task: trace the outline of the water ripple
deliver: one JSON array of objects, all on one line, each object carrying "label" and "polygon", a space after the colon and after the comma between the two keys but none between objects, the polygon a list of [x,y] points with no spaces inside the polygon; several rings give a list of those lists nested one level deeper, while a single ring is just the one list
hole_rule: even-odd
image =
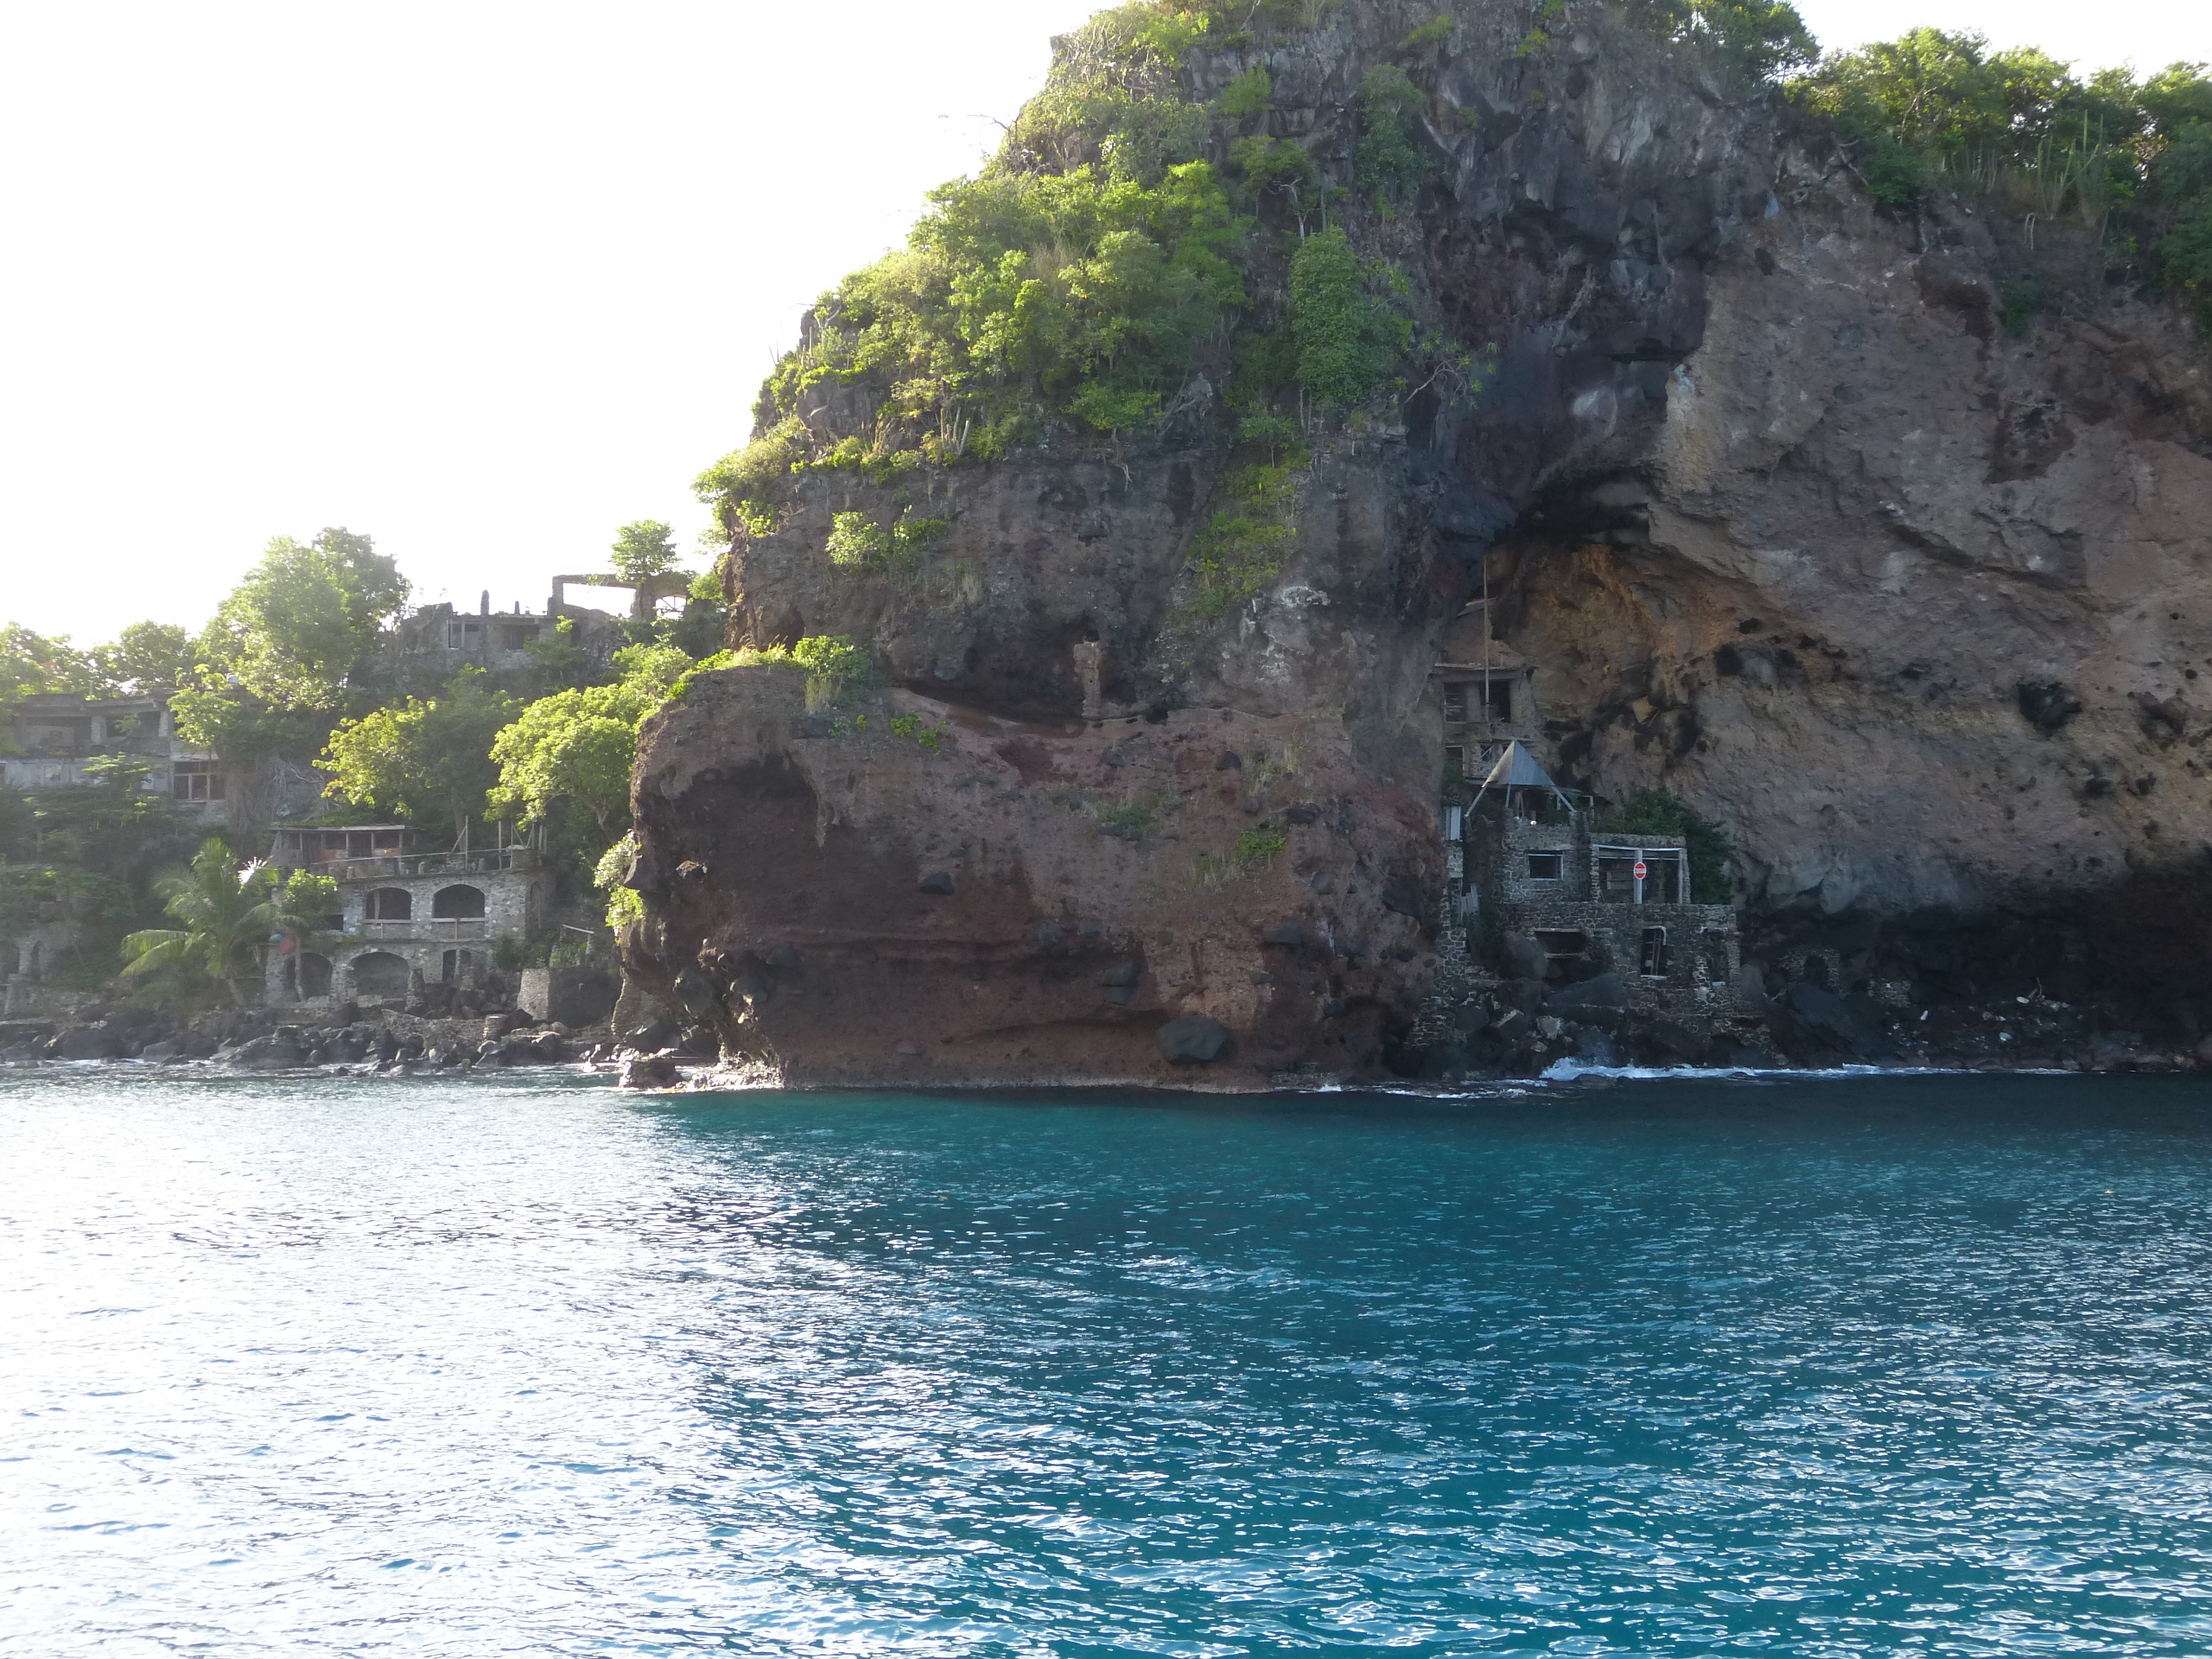
[{"label": "water ripple", "polygon": [[2166,1080],[1861,1079],[1817,1085],[1657,1084],[1439,1104],[1337,1096],[1319,1104],[757,1096],[639,1103],[568,1078],[401,1084],[145,1080],[94,1071],[0,1078],[0,1650],[27,1655],[555,1654],[1249,1655],[1296,1651],[1589,1655],[2195,1654],[2212,1649],[2211,1192],[2202,1085]]}]

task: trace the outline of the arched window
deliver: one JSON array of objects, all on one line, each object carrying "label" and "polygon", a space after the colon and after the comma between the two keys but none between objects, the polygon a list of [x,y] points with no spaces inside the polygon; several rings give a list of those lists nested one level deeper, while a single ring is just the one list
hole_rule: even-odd
[{"label": "arched window", "polygon": [[372,889],[365,896],[365,918],[372,921],[404,921],[411,918],[411,895],[407,890],[397,888]]},{"label": "arched window", "polygon": [[434,896],[432,914],[435,918],[480,918],[486,915],[486,896],[481,890],[467,885],[455,885],[439,889]]},{"label": "arched window", "polygon": [[386,952],[371,950],[353,958],[349,965],[355,992],[370,995],[404,994],[410,987],[409,964],[400,957]]}]

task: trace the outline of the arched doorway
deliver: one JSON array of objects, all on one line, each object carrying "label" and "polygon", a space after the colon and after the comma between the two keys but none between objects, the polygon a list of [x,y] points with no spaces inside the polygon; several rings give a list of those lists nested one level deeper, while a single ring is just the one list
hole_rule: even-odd
[{"label": "arched doorway", "polygon": [[296,957],[299,995],[305,1000],[324,999],[331,994],[334,966],[328,957],[317,953],[302,951]]},{"label": "arched doorway", "polygon": [[354,992],[359,995],[404,995],[410,988],[409,965],[404,958],[388,952],[371,951],[354,957],[349,964]]},{"label": "arched doorway", "polygon": [[432,914],[435,918],[446,919],[482,918],[486,913],[486,894],[480,889],[467,885],[455,885],[439,889],[434,895]]}]

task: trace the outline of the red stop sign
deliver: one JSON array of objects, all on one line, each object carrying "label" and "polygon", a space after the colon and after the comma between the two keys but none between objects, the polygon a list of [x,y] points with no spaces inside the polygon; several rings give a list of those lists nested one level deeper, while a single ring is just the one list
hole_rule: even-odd
[{"label": "red stop sign", "polygon": [[1633,866],[1633,875],[1635,880],[1641,881],[1646,879],[1648,872],[1646,863],[1640,858]]}]

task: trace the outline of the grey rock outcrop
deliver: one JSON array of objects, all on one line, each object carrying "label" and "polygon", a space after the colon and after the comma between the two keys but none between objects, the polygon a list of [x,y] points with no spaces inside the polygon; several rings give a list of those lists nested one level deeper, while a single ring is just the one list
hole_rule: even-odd
[{"label": "grey rock outcrop", "polygon": [[[2212,378],[2178,314],[2134,294],[2086,287],[2024,338],[2000,327],[1999,293],[2022,257],[2018,229],[1943,197],[1906,214],[1878,207],[1829,142],[1609,13],[1550,50],[1525,50],[1522,10],[1467,0],[1424,94],[1429,181],[1395,218],[1357,219],[1363,250],[1404,273],[1414,321],[1469,348],[1479,388],[1416,387],[1382,417],[1317,438],[1281,569],[1262,591],[1212,621],[1188,609],[1193,537],[1220,501],[1233,445],[1217,397],[1108,444],[1060,428],[1001,460],[935,470],[926,487],[947,533],[914,577],[858,576],[823,556],[833,516],[858,506],[890,523],[906,490],[845,472],[805,479],[780,524],[739,540],[725,569],[734,645],[836,632],[864,644],[894,683],[890,708],[944,727],[942,753],[849,734],[799,707],[794,673],[760,667],[708,674],[644,733],[636,784],[646,920],[626,942],[632,971],[664,990],[711,962],[724,1044],[792,1081],[868,1082],[888,1021],[944,1082],[1159,1078],[1139,1015],[1205,1018],[1235,1039],[1221,1074],[1261,1087],[1271,1065],[1372,1069],[1431,982],[1444,855],[1434,825],[1440,709],[1429,673],[1463,605],[1487,585],[1496,634],[1531,663],[1560,776],[1615,799],[1663,786],[1725,826],[1759,932],[1870,922],[1886,931],[1838,993],[1889,971],[1925,984],[2059,982],[2152,997],[2209,981],[2212,665]],[[1350,184],[1357,87],[1403,38],[1403,17],[1357,0],[1330,26],[1269,50],[1274,133],[1304,143],[1325,179]],[[1141,947],[1148,988],[1101,1010],[1100,973]],[[1258,60],[1197,53],[1185,72],[1201,99]],[[825,391],[821,420],[860,432],[871,393]],[[1255,818],[1281,831],[1282,852],[1236,861]],[[768,969],[765,952],[797,946],[803,972]],[[1299,954],[1262,941],[1295,916]],[[1508,968],[1540,979],[1541,951]]]}]

